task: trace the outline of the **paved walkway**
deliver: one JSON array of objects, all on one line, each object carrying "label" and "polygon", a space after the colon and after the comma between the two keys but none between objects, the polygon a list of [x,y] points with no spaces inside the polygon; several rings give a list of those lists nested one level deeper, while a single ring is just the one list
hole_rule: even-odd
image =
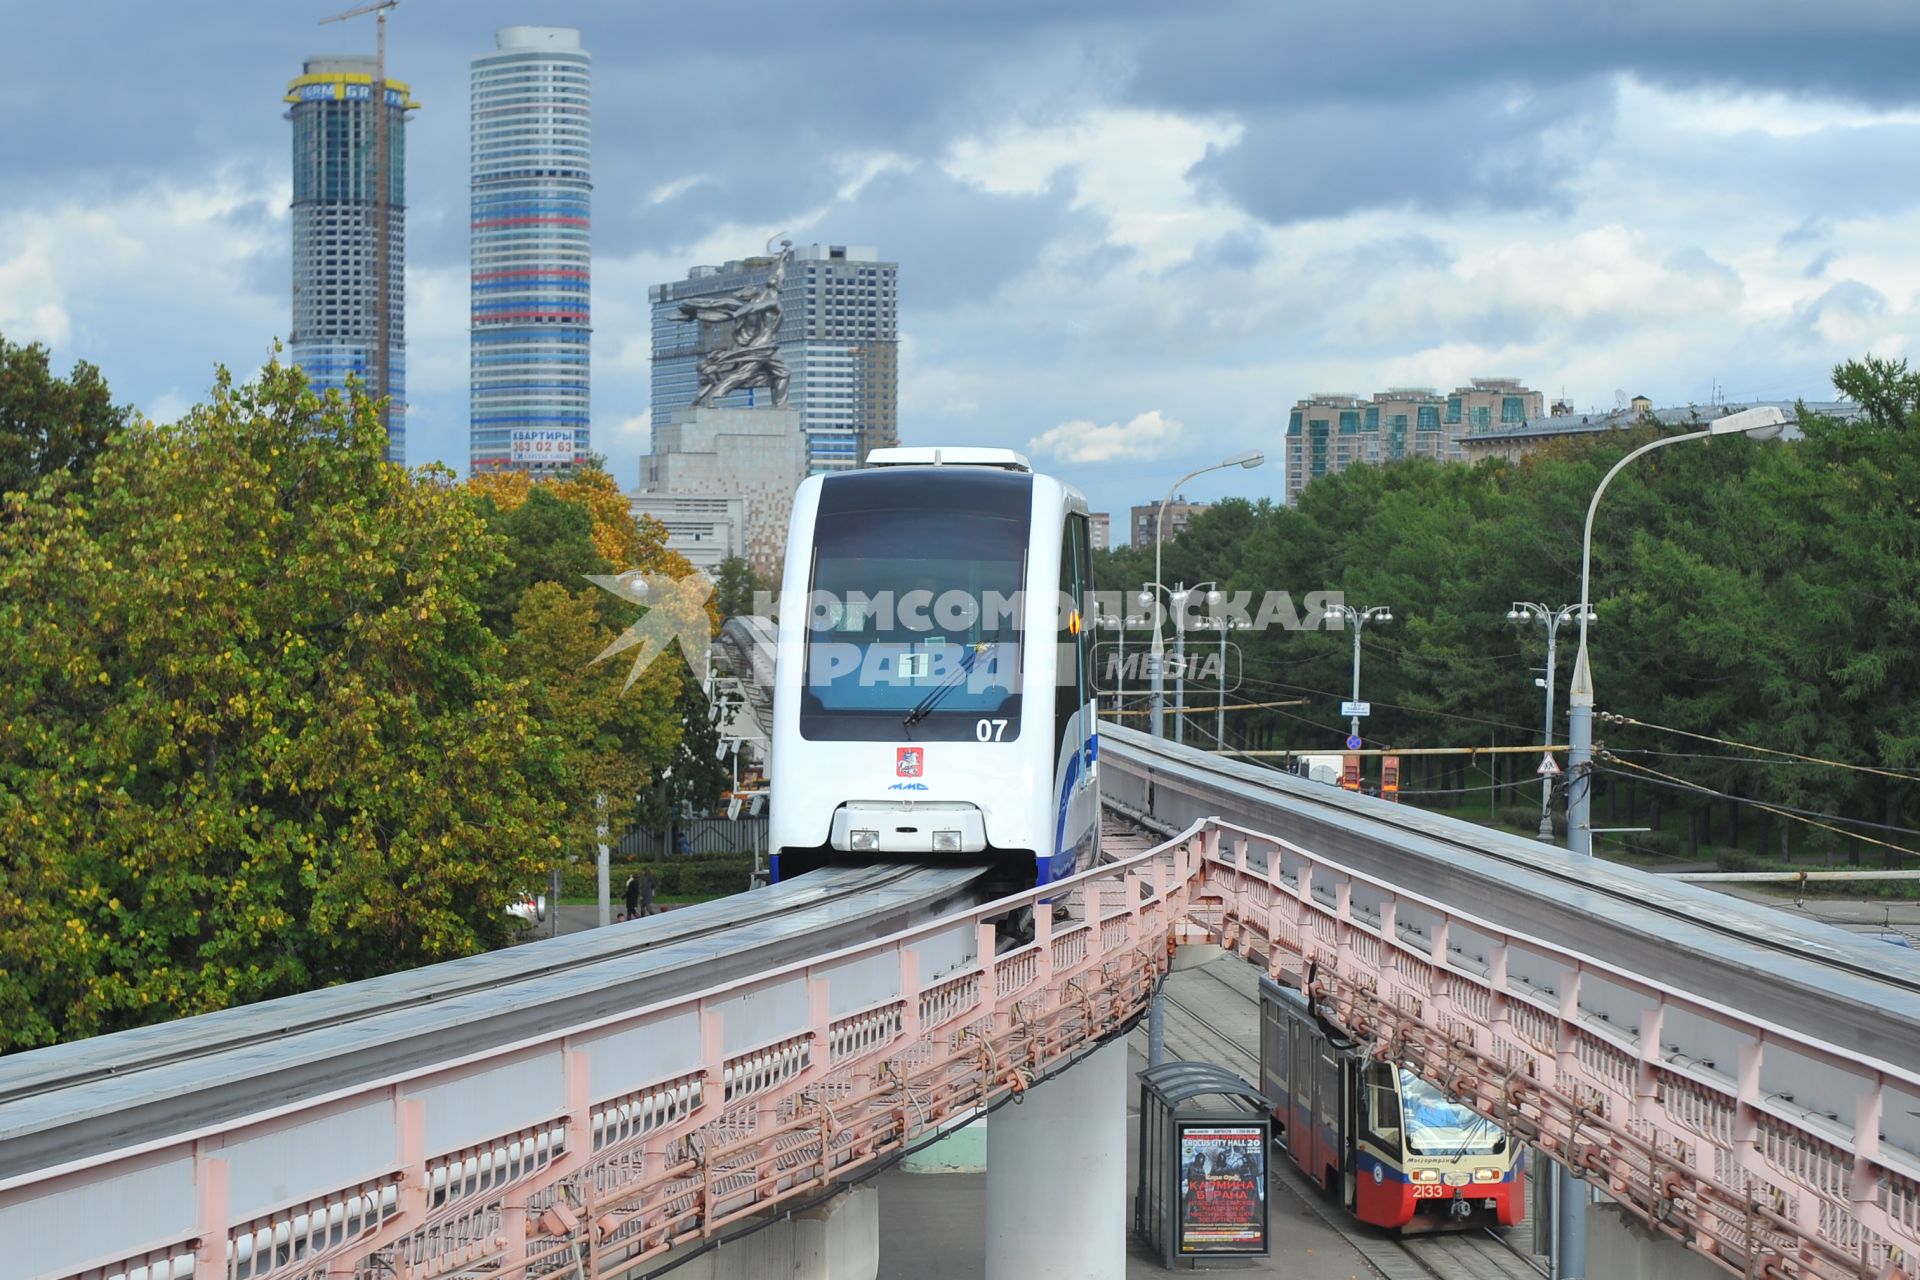
[{"label": "paved walkway", "polygon": [[[598,905],[562,905],[558,910],[558,930],[561,935],[583,932],[598,927]],[[550,914],[549,918],[523,932],[523,940],[534,940],[552,936],[554,920]],[[624,912],[624,900],[616,899],[612,911],[615,917]],[[656,912],[664,909],[656,907]]]}]

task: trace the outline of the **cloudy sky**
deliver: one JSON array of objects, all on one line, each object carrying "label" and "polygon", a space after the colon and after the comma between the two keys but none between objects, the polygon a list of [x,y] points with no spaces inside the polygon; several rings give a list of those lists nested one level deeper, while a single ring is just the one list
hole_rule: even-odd
[{"label": "cloudy sky", "polygon": [[[1864,352],[1909,355],[1916,328],[1920,9],[1902,0],[1636,0],[1581,6],[1538,0],[1202,3],[675,3],[406,0],[391,25],[389,69],[424,105],[409,127],[409,461],[465,465],[467,62],[509,23],[579,26],[596,63],[594,443],[629,486],[647,442],[647,286],[758,247],[770,236],[873,245],[901,263],[902,439],[1019,446],[1114,510],[1156,497],[1178,473],[1248,446],[1268,448],[1273,465],[1196,481],[1189,496],[1278,495],[1285,409],[1301,394],[1512,375],[1587,409],[1644,393],[1660,404],[1828,395],[1831,365]],[[372,24],[316,25],[347,0],[0,1],[0,333],[101,365],[120,396],[165,419],[205,395],[216,363],[251,370],[289,324],[288,129],[280,97],[305,55],[370,49]]]}]

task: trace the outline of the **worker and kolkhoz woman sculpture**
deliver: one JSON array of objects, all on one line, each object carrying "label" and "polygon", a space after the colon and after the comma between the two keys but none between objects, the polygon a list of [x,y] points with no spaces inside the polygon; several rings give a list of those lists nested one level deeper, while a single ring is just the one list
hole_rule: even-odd
[{"label": "worker and kolkhoz woman sculpture", "polygon": [[782,314],[780,293],[793,258],[792,241],[781,240],[782,249],[765,284],[738,289],[733,296],[690,299],[680,302],[681,315],[707,323],[733,323],[729,344],[704,356],[698,364],[699,391],[691,405],[696,408],[710,405],[735,389],[769,387],[775,408],[788,406],[789,370],[779,356],[778,338]]}]

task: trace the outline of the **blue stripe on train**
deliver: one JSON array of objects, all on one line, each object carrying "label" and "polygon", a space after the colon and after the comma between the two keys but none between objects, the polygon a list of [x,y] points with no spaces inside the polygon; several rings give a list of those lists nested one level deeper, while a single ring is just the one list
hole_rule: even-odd
[{"label": "blue stripe on train", "polygon": [[[1077,868],[1079,849],[1078,843],[1071,851],[1065,847],[1065,830],[1070,802],[1083,760],[1090,767],[1097,758],[1098,734],[1088,736],[1070,758],[1060,794],[1056,824],[1055,848],[1046,865],[1044,876],[1037,881],[1043,885],[1072,874]],[[1095,822],[1099,822],[1099,814],[1095,813]]]}]

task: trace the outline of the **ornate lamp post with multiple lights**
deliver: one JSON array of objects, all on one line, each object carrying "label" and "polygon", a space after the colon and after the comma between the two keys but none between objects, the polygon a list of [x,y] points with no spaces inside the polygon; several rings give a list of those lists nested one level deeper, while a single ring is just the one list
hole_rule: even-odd
[{"label": "ornate lamp post with multiple lights", "polygon": [[[1545,690],[1545,715],[1542,745],[1551,748],[1553,737],[1553,719],[1555,692],[1556,629],[1579,611],[1579,605],[1567,605],[1554,609],[1542,604],[1531,602],[1514,602],[1506,616],[1510,622],[1522,623],[1536,619],[1545,625],[1547,637],[1547,654],[1546,675],[1543,683]],[[1552,774],[1542,773],[1543,787],[1538,838],[1551,841],[1553,837],[1550,809],[1552,785]],[[1543,753],[1543,771],[1551,753]]]},{"label": "ornate lamp post with multiple lights", "polygon": [[1360,735],[1360,682],[1361,632],[1368,621],[1383,624],[1392,622],[1391,608],[1384,606],[1360,608],[1343,603],[1327,605],[1322,619],[1328,622],[1342,620],[1352,625],[1353,633],[1352,688],[1349,709],[1351,713],[1351,735],[1357,739]]}]

